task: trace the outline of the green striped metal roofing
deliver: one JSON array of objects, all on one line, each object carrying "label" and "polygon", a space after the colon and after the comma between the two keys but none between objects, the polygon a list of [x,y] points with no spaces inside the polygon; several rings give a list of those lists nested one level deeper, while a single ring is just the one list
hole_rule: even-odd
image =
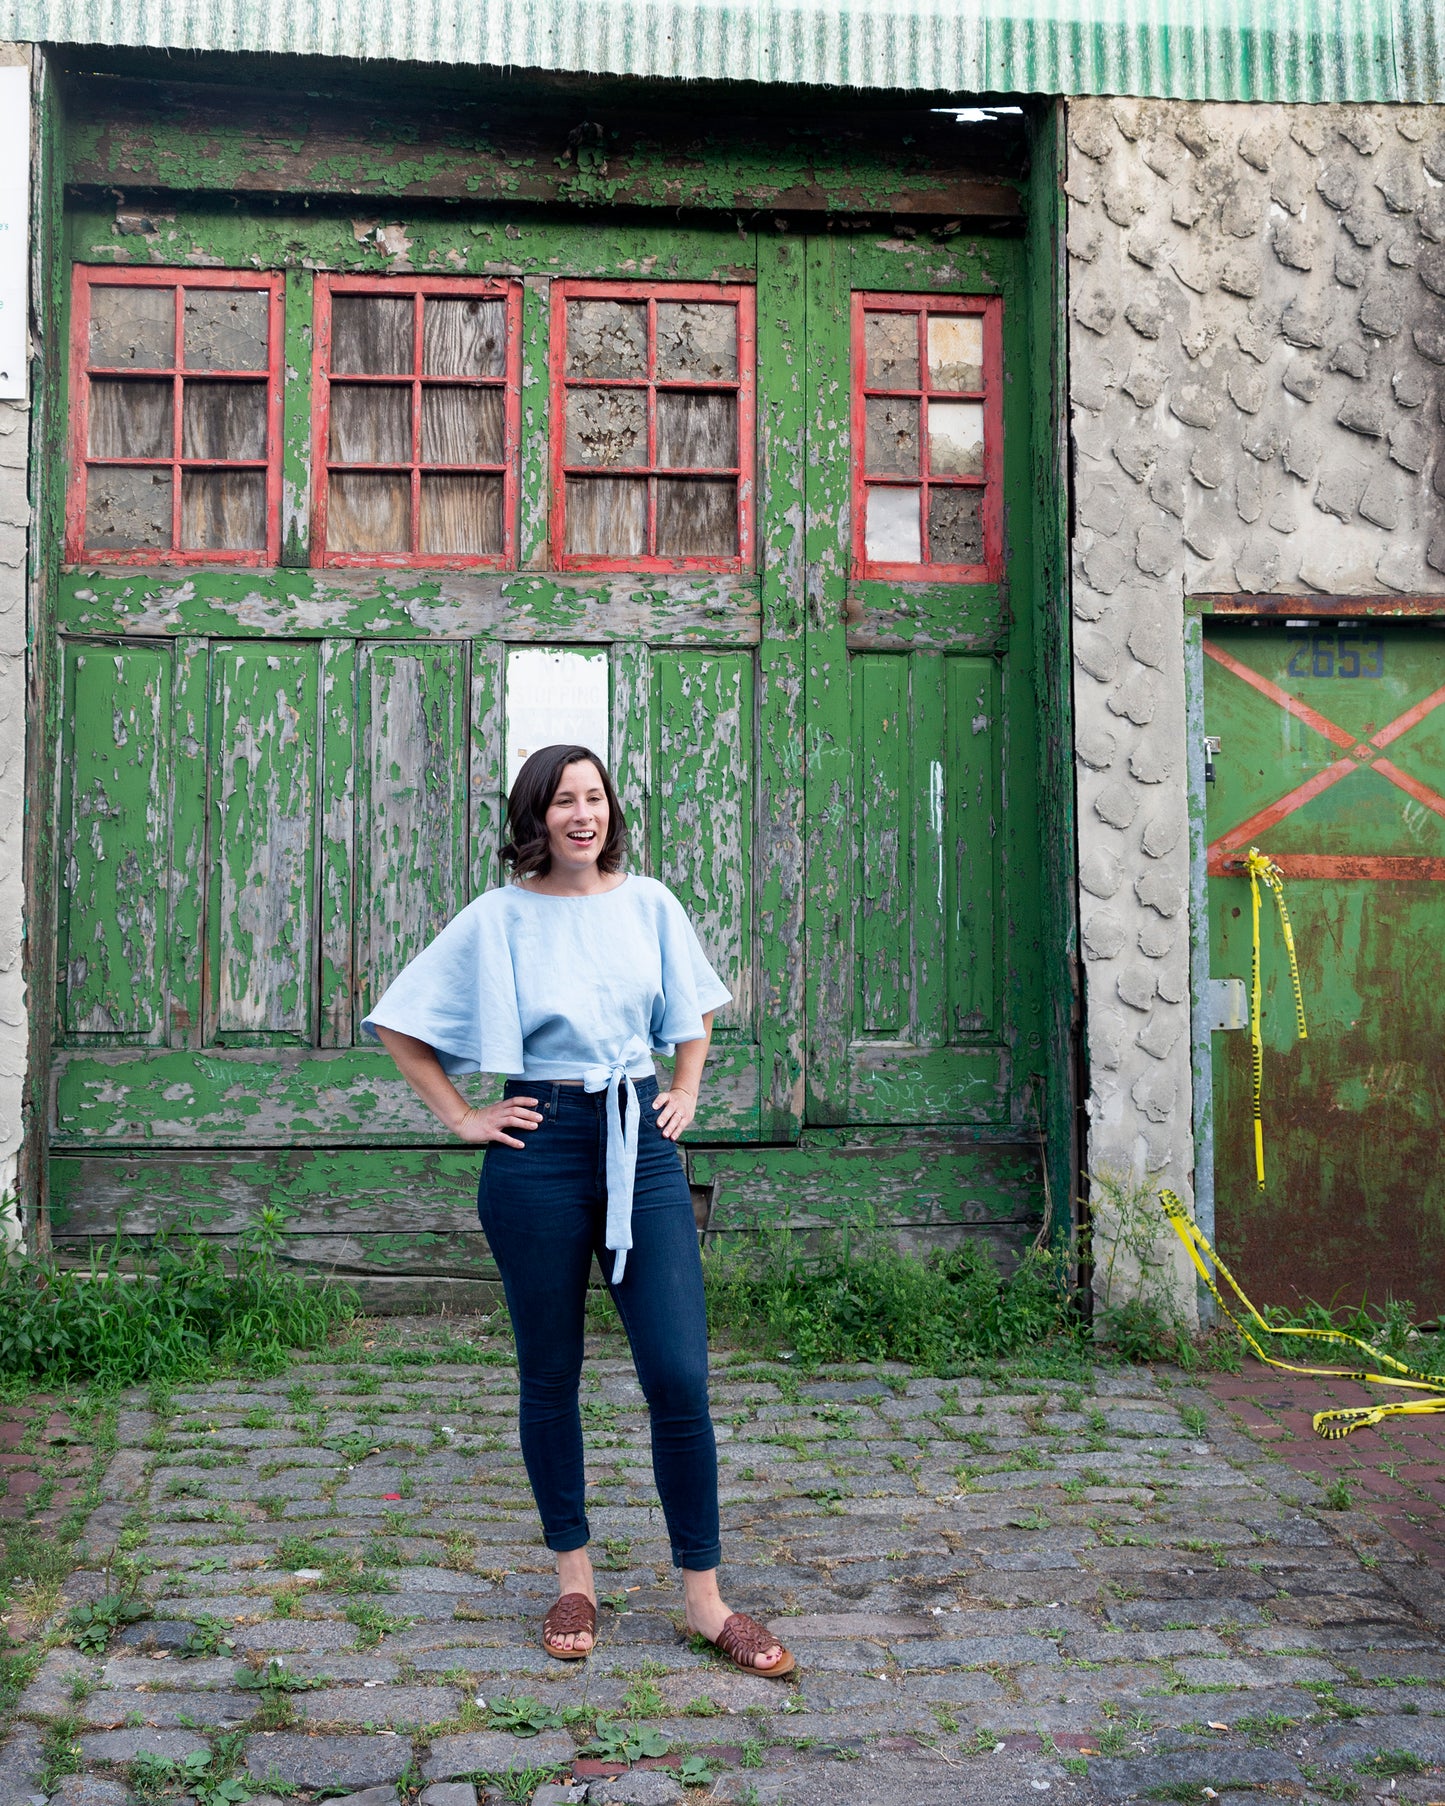
[{"label": "green striped metal roofing", "polygon": [[949,94],[1111,94],[1223,100],[1432,102],[1445,98],[1445,0],[1126,0],[770,0],[0,0],[0,36],[22,41],[394,59],[429,64],[931,92]]}]

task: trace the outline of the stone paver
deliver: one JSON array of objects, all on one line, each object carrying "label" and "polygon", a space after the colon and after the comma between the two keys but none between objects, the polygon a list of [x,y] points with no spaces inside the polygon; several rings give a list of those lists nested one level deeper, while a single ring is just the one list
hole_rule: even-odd
[{"label": "stone paver", "polygon": [[[31,1680],[0,1758],[0,1806],[33,1802],[44,1766],[41,1736],[68,1727],[80,1773],[50,1777],[50,1806],[125,1806],[127,1786],[180,1796],[199,1756],[289,1800],[356,1795],[351,1806],[388,1806],[402,1781],[428,1806],[496,1806],[505,1798],[629,1803],[687,1798],[680,1762],[697,1755],[718,1801],[895,1806],[1063,1797],[1080,1805],[1187,1791],[1258,1801],[1261,1788],[1313,1798],[1445,1799],[1445,1583],[1425,1554],[1361,1511],[1328,1510],[1315,1471],[1299,1473],[1239,1427],[1235,1400],[1167,1371],[1100,1367],[1075,1382],[916,1378],[896,1367],[806,1375],[723,1351],[715,1362],[728,1588],[733,1603],[767,1620],[800,1658],[797,1676],[780,1683],[738,1673],[686,1639],[648,1456],[646,1412],[621,1346],[596,1341],[584,1383],[590,1502],[601,1597],[599,1646],[588,1663],[562,1668],[536,1642],[553,1584],[516,1445],[516,1372],[481,1324],[392,1323],[279,1377],[177,1390],[166,1418],[127,1408],[98,1512],[142,1509],[145,1524],[131,1551],[152,1616],[119,1632],[102,1658],[52,1647]],[[104,1585],[98,1572],[73,1578],[73,1597]]]},{"label": "stone paver", "polygon": [[69,1418],[56,1399],[38,1395],[24,1402],[0,1405],[0,1522],[29,1522],[45,1526],[57,1524],[74,1503],[91,1469],[91,1450],[80,1443]]},{"label": "stone paver", "polygon": [[1291,1375],[1246,1356],[1241,1374],[1212,1374],[1206,1382],[1211,1393],[1247,1431],[1291,1467],[1324,1485],[1344,1481],[1354,1508],[1435,1569],[1445,1572],[1445,1413],[1396,1418],[1340,1439],[1322,1439],[1313,1430],[1311,1418],[1318,1411],[1424,1397],[1401,1392],[1393,1401],[1383,1401],[1383,1389],[1371,1389],[1357,1382]]}]

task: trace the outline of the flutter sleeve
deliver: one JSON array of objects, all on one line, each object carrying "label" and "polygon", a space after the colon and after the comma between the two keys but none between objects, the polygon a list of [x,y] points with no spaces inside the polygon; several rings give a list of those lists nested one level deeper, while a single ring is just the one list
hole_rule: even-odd
[{"label": "flutter sleeve", "polygon": [[677,1043],[701,1039],[706,1031],[701,1017],[731,1000],[731,995],[706,958],[686,911],[669,891],[663,890],[658,920],[661,957],[661,993],[653,1008],[651,1050],[669,1057]]},{"label": "flutter sleeve", "polygon": [[427,1043],[433,1048],[444,1071],[451,1074],[475,1071],[517,1076],[523,1072],[523,1047],[512,956],[503,915],[483,897],[465,908],[396,977],[362,1023],[363,1032],[375,1039],[377,1027],[387,1027]]}]

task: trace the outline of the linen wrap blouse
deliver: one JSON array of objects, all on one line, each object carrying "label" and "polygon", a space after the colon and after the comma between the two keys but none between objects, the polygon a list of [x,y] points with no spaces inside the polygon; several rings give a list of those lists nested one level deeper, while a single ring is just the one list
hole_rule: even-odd
[{"label": "linen wrap blouse", "polygon": [[395,978],[361,1025],[375,1039],[377,1027],[388,1027],[429,1044],[447,1074],[481,1071],[537,1081],[580,1080],[589,1092],[607,1091],[607,1247],[616,1254],[613,1283],[621,1282],[631,1241],[631,1212],[640,1110],[634,1085],[628,1085],[625,1118],[619,1104],[621,1080],[653,1076],[653,1053],[671,1056],[677,1043],[704,1037],[703,1015],[730,1000],[730,994],[708,962],[683,907],[663,883],[633,874],[611,890],[584,896],[552,896],[509,883],[470,902]]}]

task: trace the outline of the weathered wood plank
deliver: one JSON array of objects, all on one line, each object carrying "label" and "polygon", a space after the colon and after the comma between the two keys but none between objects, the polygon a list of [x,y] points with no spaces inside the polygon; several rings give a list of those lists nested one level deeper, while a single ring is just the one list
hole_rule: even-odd
[{"label": "weathered wood plank", "polygon": [[1009,1060],[1005,1050],[997,1047],[941,1048],[898,1046],[865,1041],[853,1043],[849,1051],[847,1101],[848,1121],[867,1124],[950,1123],[1003,1123],[1009,1119]]},{"label": "weathered wood plank", "polygon": [[163,1042],[166,1032],[167,899],[157,879],[168,870],[171,832],[169,756],[172,668],[171,649],[153,644],[121,648],[97,646],[72,649],[66,665],[69,737],[62,872],[63,1021],[68,1035],[122,1037],[139,1042]]},{"label": "weathered wood plank", "polygon": [[803,500],[806,409],[804,339],[806,315],[803,246],[787,237],[760,234],[756,242],[758,397],[757,434],[757,538],[765,635],[758,654],[756,801],[757,841],[755,893],[759,975],[759,1031],[765,1074],[763,1137],[778,1141],[794,1140],[801,1127],[805,1022],[803,936],[803,636],[804,617]]},{"label": "weathered wood plank", "polygon": [[852,688],[857,804],[856,832],[860,863],[858,886],[856,1032],[897,1040],[910,1039],[913,863],[910,775],[911,721],[908,660],[896,656],[855,658]]},{"label": "weathered wood plank", "polygon": [[[53,1070],[52,1145],[58,1149],[94,1147],[283,1147],[300,1140],[309,1145],[376,1145],[394,1141],[423,1146],[455,1145],[400,1077],[386,1054],[370,1045],[348,1050],[316,1050],[284,1046],[213,1049],[199,1051],[57,1049]],[[695,1134],[719,1141],[743,1141],[757,1138],[760,1085],[756,1047],[726,1043],[712,1047],[705,1072]],[[495,1081],[481,1077],[461,1079],[461,1089],[471,1102],[484,1102],[495,1093]]]},{"label": "weathered wood plank", "polygon": [[285,354],[282,405],[281,561],[285,565],[304,568],[310,561],[311,515],[311,452],[313,272],[302,267],[287,270],[284,303]]},{"label": "weathered wood plank", "polygon": [[948,660],[947,735],[946,739],[948,868],[940,923],[947,927],[946,971],[951,1010],[943,1040],[998,1033],[999,1018],[998,976],[1001,900],[998,872],[998,846],[1002,824],[998,750],[1001,735],[999,673],[993,660],[964,658]]},{"label": "weathered wood plank", "polygon": [[[833,214],[865,212],[1015,220],[1020,213],[1021,144],[1008,127],[973,136],[919,107],[875,110],[855,103],[847,115],[794,131],[786,109],[752,113],[647,109],[646,124],[638,121],[635,99],[588,98],[588,125],[581,126],[575,97],[537,94],[528,106],[449,93],[417,106],[391,91],[384,106],[359,104],[354,92],[298,95],[272,89],[259,124],[252,89],[108,79],[100,92],[73,76],[65,180],[72,185],[176,188],[243,194],[324,194],[459,199],[484,205],[552,203]],[[989,147],[977,163],[969,168],[970,142]]]},{"label": "weathered wood plank", "polygon": [[612,776],[629,830],[628,864],[632,870],[650,874],[654,867],[652,823],[653,775],[653,706],[654,670],[651,648],[644,644],[614,643],[611,649],[611,748]]},{"label": "weathered wood plank", "polygon": [[362,660],[355,938],[358,1021],[370,1009],[403,966],[433,939],[463,904],[467,887],[466,693],[464,649],[455,643],[367,646]]},{"label": "weathered wood plank", "polygon": [[805,760],[806,782],[806,962],[808,981],[807,1121],[831,1124],[847,1120],[848,1054],[856,1004],[855,895],[856,826],[849,661],[841,616],[847,592],[850,508],[847,448],[850,444],[849,253],[834,237],[811,237],[806,250],[808,282],[806,520]]},{"label": "weathered wood plank", "polygon": [[654,790],[659,877],[675,891],[692,918],[705,952],[734,997],[717,1015],[715,1033],[751,1040],[756,1038],[756,953],[753,936],[752,860],[753,856],[754,660],[750,653],[687,652],[655,657],[656,759]]},{"label": "weathered wood plank", "polygon": [[55,1234],[71,1238],[192,1230],[211,1236],[236,1237],[254,1224],[262,1208],[271,1212],[282,1236],[469,1232],[477,1227],[476,1196],[483,1151],[453,1145],[446,1148],[283,1148],[259,1154],[216,1152],[56,1155],[50,1166],[50,1212]]},{"label": "weathered wood plank", "polygon": [[501,639],[549,643],[645,641],[654,645],[754,645],[759,639],[760,611],[757,590],[735,579],[696,573],[678,576],[600,575],[574,578],[527,572],[438,572],[410,578],[369,570],[298,571],[138,570],[103,572],[87,567],[67,572],[56,589],[60,631],[69,634],[173,635],[222,633],[231,636]]},{"label": "weathered wood plank", "polygon": [[909,1138],[859,1131],[828,1136],[805,1130],[801,1145],[793,1148],[697,1149],[689,1155],[692,1181],[713,1188],[709,1232],[745,1230],[771,1224],[805,1229],[867,1225],[936,1227],[1018,1224],[1031,1233],[1043,1217],[1040,1150],[1030,1143],[979,1143],[964,1136],[915,1131]]},{"label": "weathered wood plank", "polygon": [[319,1044],[324,1047],[349,1047],[353,1038],[353,925],[355,913],[355,793],[357,648],[353,641],[333,640],[323,643],[321,682],[321,830],[319,906]]},{"label": "weathered wood plank", "polygon": [[482,641],[471,645],[469,744],[469,897],[475,897],[503,881],[499,855],[505,819],[506,797],[504,787],[504,681],[505,647],[496,641]]},{"label": "weathered wood plank", "polygon": [[213,831],[211,917],[212,1032],[209,1037],[282,1036],[312,1042],[317,819],[318,647],[288,645],[220,645],[213,656],[212,759]]},{"label": "weathered wood plank", "polygon": [[169,1044],[173,1047],[200,1047],[204,1020],[204,912],[206,883],[209,645],[204,639],[181,639],[175,644],[171,738],[171,852],[169,868],[170,941],[169,948]]},{"label": "weathered wood plank", "polygon": [[951,761],[951,733],[958,725],[947,707],[948,674],[957,664],[936,653],[915,653],[908,657],[910,697],[910,806],[914,852],[909,934],[912,964],[911,1039],[921,1045],[944,1046],[955,1039],[949,1012],[949,971],[946,926],[949,902],[949,859],[952,840],[947,813],[958,778]]},{"label": "weathered wood plank", "polygon": [[860,651],[935,650],[988,653],[1005,651],[1009,617],[1002,587],[996,585],[946,586],[929,584],[881,583],[875,580],[860,580],[850,584],[846,606],[847,645]]}]

